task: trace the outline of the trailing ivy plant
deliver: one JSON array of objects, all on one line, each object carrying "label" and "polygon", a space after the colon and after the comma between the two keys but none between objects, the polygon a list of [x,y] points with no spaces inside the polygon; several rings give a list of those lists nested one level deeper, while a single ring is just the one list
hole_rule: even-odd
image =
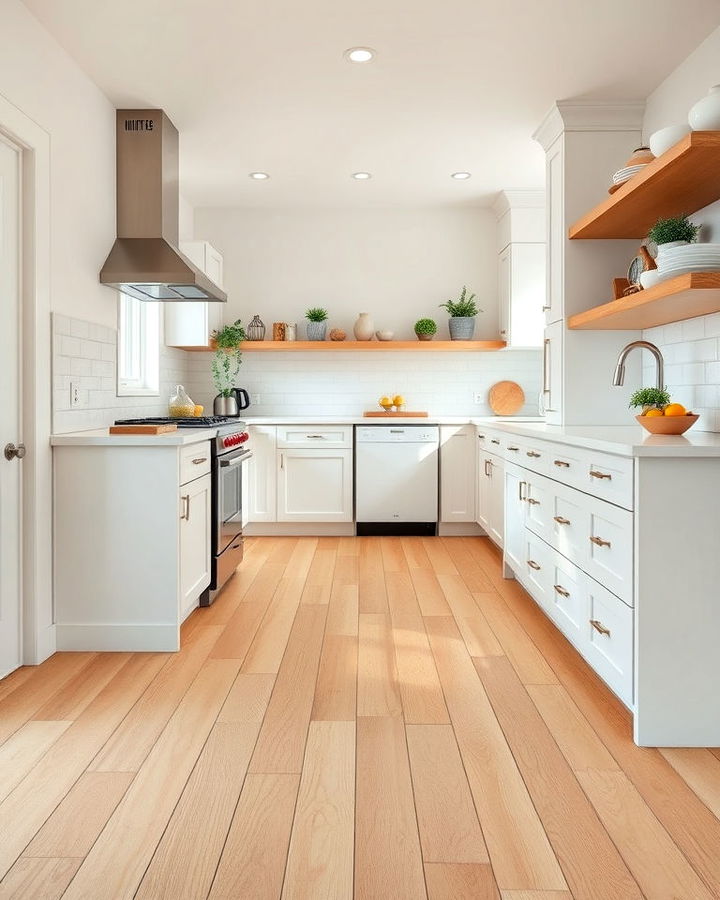
[{"label": "trailing ivy plant", "polygon": [[699,229],[699,226],[694,224],[688,220],[687,216],[684,215],[679,217],[660,219],[651,227],[648,235],[649,239],[659,246],[665,244],[676,241],[685,241],[692,243],[696,241]]},{"label": "trailing ivy plant", "polygon": [[219,394],[224,397],[230,397],[240,370],[241,362],[241,353],[239,345],[247,338],[240,319],[212,333],[215,350],[211,366],[213,382]]},{"label": "trailing ivy plant", "polygon": [[478,313],[483,311],[478,309],[476,302],[476,294],[473,293],[468,295],[467,289],[464,285],[458,300],[450,300],[438,305],[446,309],[450,317],[475,317]]},{"label": "trailing ivy plant", "polygon": [[664,409],[671,401],[670,395],[667,390],[656,388],[643,388],[634,392],[631,396],[629,406],[633,408],[641,407],[643,410],[653,408]]}]

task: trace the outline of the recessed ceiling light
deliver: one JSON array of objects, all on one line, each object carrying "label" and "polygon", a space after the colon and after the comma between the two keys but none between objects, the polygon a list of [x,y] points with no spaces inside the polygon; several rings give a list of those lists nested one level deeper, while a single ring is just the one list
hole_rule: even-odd
[{"label": "recessed ceiling light", "polygon": [[366,47],[354,47],[344,51],[344,56],[348,61],[356,63],[365,63],[370,61],[375,57],[376,53],[373,49]]},{"label": "recessed ceiling light", "polygon": [[471,178],[471,173],[467,172],[456,172],[451,175],[452,179],[461,180],[465,180]]},{"label": "recessed ceiling light", "polygon": [[352,174],[352,178],[359,180],[367,180],[372,177],[370,173],[366,172],[356,172]]},{"label": "recessed ceiling light", "polygon": [[249,173],[249,177],[255,180],[266,180],[270,177],[267,173],[261,172],[253,172]]}]

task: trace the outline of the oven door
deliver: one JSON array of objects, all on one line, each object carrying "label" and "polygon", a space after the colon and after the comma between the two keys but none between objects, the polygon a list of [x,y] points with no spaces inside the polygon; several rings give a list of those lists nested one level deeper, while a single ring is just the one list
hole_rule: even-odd
[{"label": "oven door", "polygon": [[219,556],[242,532],[243,484],[243,466],[253,456],[249,450],[221,455],[215,459],[217,491],[215,509],[215,530],[216,538],[215,555]]}]

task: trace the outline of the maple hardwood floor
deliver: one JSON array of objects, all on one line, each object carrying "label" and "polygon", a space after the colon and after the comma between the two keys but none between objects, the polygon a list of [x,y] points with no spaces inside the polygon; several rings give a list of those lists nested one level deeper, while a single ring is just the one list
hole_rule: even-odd
[{"label": "maple hardwood floor", "polygon": [[632,743],[630,715],[588,668],[517,583],[502,579],[499,552],[484,538],[251,538],[243,565],[211,608],[195,611],[184,625],[180,654],[60,653],[37,668],[22,668],[0,683],[0,900],[123,900],[220,900],[711,900],[720,896],[720,749],[639,749]]}]

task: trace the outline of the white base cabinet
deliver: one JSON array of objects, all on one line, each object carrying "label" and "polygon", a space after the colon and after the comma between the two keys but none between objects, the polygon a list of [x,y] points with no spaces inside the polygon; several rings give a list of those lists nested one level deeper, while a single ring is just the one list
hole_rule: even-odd
[{"label": "white base cabinet", "polygon": [[503,548],[504,532],[504,458],[498,453],[490,452],[484,449],[480,440],[479,442],[477,464],[477,495],[476,506],[477,514],[476,521],[497,546]]},{"label": "white base cabinet", "polygon": [[277,453],[277,522],[351,522],[353,518],[353,450],[313,449],[279,449]]},{"label": "white base cabinet", "polygon": [[180,602],[181,620],[185,619],[196,606],[198,597],[209,583],[211,576],[209,549],[211,545],[211,475],[207,474],[180,487]]},{"label": "white base cabinet", "polygon": [[476,429],[473,425],[455,426],[441,425],[440,430],[440,522],[476,522],[476,468],[477,450]]}]

